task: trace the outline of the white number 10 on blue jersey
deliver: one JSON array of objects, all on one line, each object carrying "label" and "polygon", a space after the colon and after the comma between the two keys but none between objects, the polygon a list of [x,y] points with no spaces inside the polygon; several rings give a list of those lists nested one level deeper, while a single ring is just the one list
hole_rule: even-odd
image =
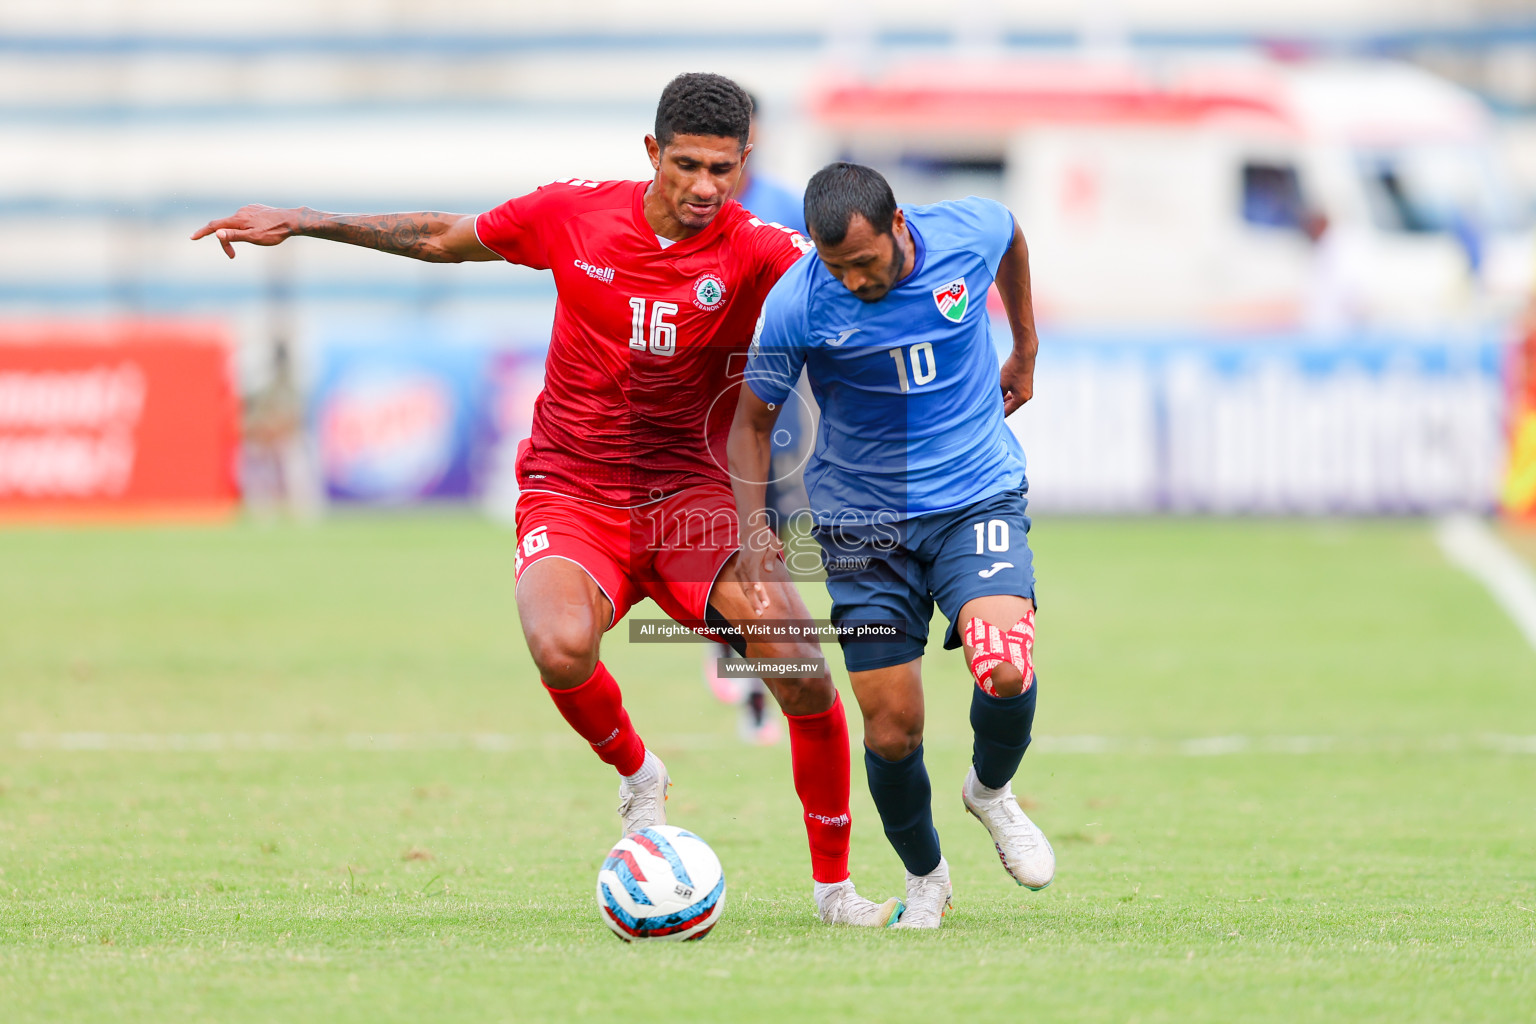
[{"label": "white number 10 on blue jersey", "polygon": [[[888,350],[888,355],[895,361],[901,392],[908,392],[913,385],[921,386],[933,381],[937,375],[935,359],[931,343],[924,342],[913,345],[907,351],[900,348]],[[906,363],[910,360],[912,373],[909,381]]]}]

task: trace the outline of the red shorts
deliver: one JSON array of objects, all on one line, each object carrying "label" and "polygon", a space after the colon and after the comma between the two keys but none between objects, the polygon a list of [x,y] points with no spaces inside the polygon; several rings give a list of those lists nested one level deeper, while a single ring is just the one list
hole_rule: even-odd
[{"label": "red shorts", "polygon": [[526,491],[519,496],[516,508],[517,552],[516,573],[519,580],[528,567],[543,558],[562,558],[578,564],[592,577],[614,607],[609,629],[644,597],[651,597],[671,618],[694,629],[703,629],[709,594],[721,569],[738,548],[738,527],[733,494],[725,484],[706,484],[686,489],[656,502],[630,509],[619,509],[555,493]]}]

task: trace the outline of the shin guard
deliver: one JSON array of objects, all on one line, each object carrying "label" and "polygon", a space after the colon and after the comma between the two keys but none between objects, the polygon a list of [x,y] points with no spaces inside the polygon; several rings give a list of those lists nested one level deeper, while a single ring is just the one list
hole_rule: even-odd
[{"label": "shin guard", "polygon": [[557,708],[573,729],[585,739],[600,759],[612,766],[622,775],[629,775],[639,770],[645,756],[645,747],[624,708],[618,684],[600,661],[590,678],[572,689],[554,689],[545,684],[546,689]]}]

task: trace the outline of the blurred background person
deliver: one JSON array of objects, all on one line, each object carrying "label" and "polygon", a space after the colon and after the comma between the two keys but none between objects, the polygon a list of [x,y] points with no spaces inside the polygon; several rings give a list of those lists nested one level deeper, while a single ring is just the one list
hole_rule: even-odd
[{"label": "blurred background person", "polygon": [[241,482],[246,505],[257,517],[286,514],[302,520],[314,518],[321,508],[315,487],[316,473],[310,454],[306,429],[304,396],[293,365],[293,342],[285,334],[273,338],[268,378],[245,395],[242,420]]}]

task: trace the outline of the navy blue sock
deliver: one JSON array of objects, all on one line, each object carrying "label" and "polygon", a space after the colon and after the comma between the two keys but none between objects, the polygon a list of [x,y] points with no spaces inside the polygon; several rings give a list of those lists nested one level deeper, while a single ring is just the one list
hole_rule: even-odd
[{"label": "navy blue sock", "polygon": [[1037,675],[1031,686],[1021,694],[1006,698],[988,695],[978,687],[974,688],[969,720],[974,733],[973,764],[979,781],[988,788],[1000,789],[1012,779],[1030,742],[1039,684]]},{"label": "navy blue sock", "polygon": [[910,755],[898,761],[888,761],[866,748],[865,763],[870,792],[881,818],[886,836],[909,872],[918,875],[928,874],[937,867],[941,857],[939,839],[933,824],[931,808],[931,786],[924,762],[923,748],[920,744]]}]

